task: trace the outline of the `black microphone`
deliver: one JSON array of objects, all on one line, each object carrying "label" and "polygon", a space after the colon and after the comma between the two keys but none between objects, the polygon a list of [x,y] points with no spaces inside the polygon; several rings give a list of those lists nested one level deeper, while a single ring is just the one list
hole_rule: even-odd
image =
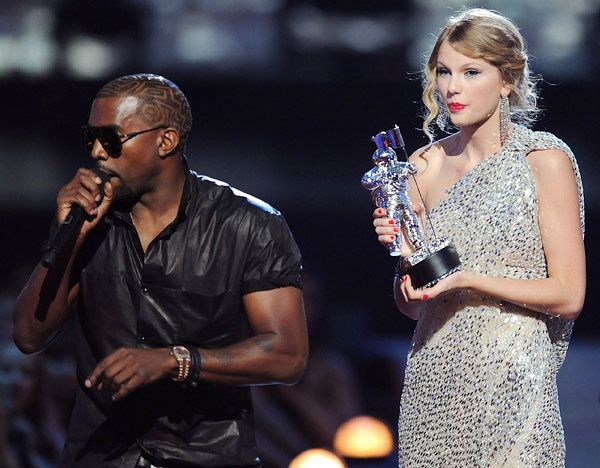
[{"label": "black microphone", "polygon": [[[66,247],[79,232],[86,218],[87,214],[81,206],[73,204],[67,216],[63,222],[58,228],[51,240],[48,241],[42,250],[42,257],[41,261],[42,265],[48,268],[52,267],[63,253]],[[104,184],[110,180],[110,176],[105,172],[96,168],[92,170],[102,181],[99,189],[101,198],[99,204],[104,196]]]}]

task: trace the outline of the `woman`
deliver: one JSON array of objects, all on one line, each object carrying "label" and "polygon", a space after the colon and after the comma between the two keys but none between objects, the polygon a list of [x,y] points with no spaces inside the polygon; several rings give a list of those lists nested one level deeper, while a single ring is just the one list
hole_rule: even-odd
[{"label": "woman", "polygon": [[[418,168],[416,179],[422,198],[413,183],[408,192],[415,205],[423,204],[437,235],[449,237],[460,255],[462,269],[431,287],[415,291],[410,276],[397,277],[394,286],[396,304],[402,312],[418,321],[409,355],[399,418],[400,465],[412,467],[564,466],[564,441],[555,376],[565,357],[573,322],[582,309],[585,291],[583,199],[581,180],[574,156],[566,144],[551,134],[531,131],[521,124],[530,124],[536,113],[536,97],[522,38],[515,26],[502,15],[483,9],[470,9],[449,20],[439,36],[425,67],[423,101],[427,109],[423,129],[430,138],[433,121],[441,128],[454,125],[458,131],[415,152],[410,159]],[[402,230],[385,216],[385,209],[376,209],[374,224],[380,242],[388,246]]]}]

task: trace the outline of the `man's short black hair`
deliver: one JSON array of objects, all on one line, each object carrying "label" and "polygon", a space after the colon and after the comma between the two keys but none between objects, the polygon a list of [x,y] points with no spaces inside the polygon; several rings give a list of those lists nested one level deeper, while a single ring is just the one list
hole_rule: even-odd
[{"label": "man's short black hair", "polygon": [[177,128],[180,134],[179,152],[183,153],[192,125],[192,117],[190,105],[185,95],[173,82],[161,76],[153,74],[134,74],[117,78],[104,85],[97,94],[96,98],[135,96],[140,100],[138,111],[144,121],[151,127],[162,125],[168,125]]}]

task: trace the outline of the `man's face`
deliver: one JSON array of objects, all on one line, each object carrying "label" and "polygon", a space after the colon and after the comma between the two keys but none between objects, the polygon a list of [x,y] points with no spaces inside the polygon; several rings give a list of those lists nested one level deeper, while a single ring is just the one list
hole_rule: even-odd
[{"label": "man's face", "polygon": [[[140,134],[122,143],[121,155],[114,157],[110,156],[97,139],[94,143],[91,154],[101,168],[111,176],[110,181],[115,191],[117,199],[137,199],[152,189],[152,183],[160,170],[158,148],[161,137],[161,130]],[[92,104],[88,124],[93,127],[114,127],[118,134],[122,135],[145,130],[154,126],[143,121],[138,112],[139,99],[135,96],[96,99]]]}]

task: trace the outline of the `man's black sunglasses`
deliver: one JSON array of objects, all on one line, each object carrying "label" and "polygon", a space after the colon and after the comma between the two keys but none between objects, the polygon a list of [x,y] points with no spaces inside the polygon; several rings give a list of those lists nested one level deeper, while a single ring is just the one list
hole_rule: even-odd
[{"label": "man's black sunglasses", "polygon": [[114,126],[109,126],[96,127],[88,126],[82,126],[80,130],[81,139],[85,149],[91,151],[96,140],[98,140],[109,156],[116,157],[120,156],[123,143],[141,134],[160,129],[169,128],[165,125],[161,125],[153,128],[121,135]]}]

